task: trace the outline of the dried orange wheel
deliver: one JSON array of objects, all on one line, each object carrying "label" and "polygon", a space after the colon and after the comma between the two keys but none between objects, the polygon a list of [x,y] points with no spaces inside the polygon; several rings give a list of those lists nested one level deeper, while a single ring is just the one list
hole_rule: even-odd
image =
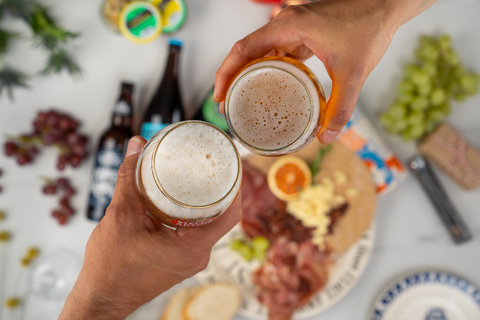
[{"label": "dried orange wheel", "polygon": [[288,201],[296,198],[300,192],[311,184],[312,177],[310,169],[305,161],[300,158],[292,156],[279,158],[269,169],[268,174],[268,184],[270,189],[275,196],[282,200]]}]

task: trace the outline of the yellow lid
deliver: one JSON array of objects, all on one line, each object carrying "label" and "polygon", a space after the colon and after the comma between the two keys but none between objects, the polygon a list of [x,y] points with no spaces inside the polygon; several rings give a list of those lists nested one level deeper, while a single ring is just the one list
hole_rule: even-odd
[{"label": "yellow lid", "polygon": [[162,32],[163,21],[160,12],[156,6],[146,1],[135,1],[126,5],[121,12],[119,22],[119,27],[122,34],[129,40],[135,43],[141,44],[145,44],[150,42],[157,38]]}]

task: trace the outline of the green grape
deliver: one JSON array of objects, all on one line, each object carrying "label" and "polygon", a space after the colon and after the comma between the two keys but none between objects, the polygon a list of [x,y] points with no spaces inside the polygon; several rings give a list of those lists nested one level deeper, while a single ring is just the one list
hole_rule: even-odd
[{"label": "green grape", "polygon": [[437,67],[436,63],[428,61],[426,63],[425,61],[421,67],[421,68],[428,76],[432,77],[436,75],[437,71]]},{"label": "green grape", "polygon": [[451,112],[451,108],[449,104],[447,103],[445,103],[441,105],[436,107],[436,109],[440,111],[444,116],[444,117],[448,116]]},{"label": "green grape", "polygon": [[406,120],[402,119],[397,119],[393,121],[392,126],[387,130],[391,133],[399,133],[404,131],[408,126],[408,124]]},{"label": "green grape", "polygon": [[230,243],[230,248],[234,251],[240,251],[240,248],[245,245],[245,243],[239,239],[233,239]]},{"label": "green grape", "polygon": [[408,64],[410,65],[406,65],[404,69],[407,79],[411,79],[414,75],[420,71],[422,70],[418,67],[419,66],[412,64]]},{"label": "green grape", "polygon": [[409,130],[408,129],[406,130],[402,133],[402,136],[401,136],[404,141],[410,141],[414,139]]},{"label": "green grape", "polygon": [[414,89],[414,85],[410,80],[406,79],[405,79],[399,84],[398,89],[398,91],[401,93],[411,93]]},{"label": "green grape", "polygon": [[255,252],[256,251],[265,251],[268,249],[269,245],[269,240],[265,237],[261,236],[257,236],[253,238],[252,242],[252,246]]},{"label": "green grape", "polygon": [[405,131],[411,139],[417,139],[421,137],[425,132],[425,126],[421,123],[413,125],[412,125],[407,128],[406,131]]},{"label": "green grape", "polygon": [[451,39],[449,35],[443,34],[445,35],[440,36],[437,41],[439,48],[443,50],[447,50],[450,49],[451,45]]},{"label": "green grape", "polygon": [[433,44],[434,43],[434,39],[433,38],[429,36],[428,36],[425,35],[421,36],[419,40],[420,46],[424,46]]},{"label": "green grape", "polygon": [[419,95],[424,97],[428,96],[432,89],[432,84],[429,82],[417,86],[417,91]]},{"label": "green grape", "polygon": [[461,102],[465,100],[467,96],[465,93],[461,92],[456,92],[458,93],[454,93],[453,96],[454,99]]},{"label": "green grape", "polygon": [[421,124],[424,120],[424,113],[420,111],[413,111],[415,112],[411,112],[409,116],[406,118],[407,122],[411,125],[417,125]]},{"label": "green grape", "polygon": [[434,61],[438,59],[440,55],[440,53],[438,49],[434,43],[433,42],[430,44],[421,44],[419,48],[415,51],[415,56],[419,59],[425,61]]},{"label": "green grape", "polygon": [[257,260],[262,261],[265,259],[266,255],[266,251],[254,251],[253,256],[253,258]]},{"label": "green grape", "polygon": [[412,74],[411,79],[416,85],[420,85],[428,83],[430,81],[430,77],[423,71],[419,69],[414,73]]},{"label": "green grape", "polygon": [[440,109],[436,108],[431,108],[433,109],[428,110],[427,115],[427,123],[437,123],[444,119],[444,118],[446,115]]},{"label": "green grape", "polygon": [[254,253],[253,249],[246,244],[243,244],[239,249],[238,251],[241,255],[246,261],[250,261],[253,257]]},{"label": "green grape", "polygon": [[383,128],[389,128],[391,127],[393,123],[393,119],[386,113],[385,113],[381,115],[380,120],[381,124],[385,127]]},{"label": "green grape", "polygon": [[415,111],[419,111],[424,110],[429,106],[428,101],[425,97],[421,97],[421,96],[413,99],[410,105],[410,108]]},{"label": "green grape", "polygon": [[446,94],[445,90],[444,90],[441,88],[436,88],[431,92],[430,97],[430,101],[433,106],[437,106],[445,102],[447,97]]},{"label": "green grape", "polygon": [[460,58],[457,52],[451,49],[452,50],[448,50],[446,56],[446,61],[452,66],[456,66],[460,64]]},{"label": "green grape", "polygon": [[389,120],[404,118],[406,114],[406,106],[402,104],[398,103],[396,103],[392,105],[387,112],[387,116],[388,115],[390,119]]},{"label": "green grape", "polygon": [[478,75],[474,74],[470,74],[468,75],[462,76],[459,80],[460,86],[466,94],[474,94],[477,92],[479,83],[479,79]]},{"label": "green grape", "polygon": [[397,97],[398,102],[405,104],[409,103],[412,99],[413,98],[411,94],[409,93],[399,93]]},{"label": "green grape", "polygon": [[468,74],[468,72],[464,66],[460,65],[453,67],[451,71],[451,77],[459,79],[457,78],[459,78],[463,76]]}]

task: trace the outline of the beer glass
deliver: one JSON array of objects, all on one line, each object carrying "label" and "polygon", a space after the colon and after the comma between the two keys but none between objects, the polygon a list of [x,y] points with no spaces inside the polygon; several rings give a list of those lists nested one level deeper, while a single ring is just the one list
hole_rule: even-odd
[{"label": "beer glass", "polygon": [[184,121],[172,124],[162,129],[149,140],[142,151],[137,164],[136,178],[137,188],[140,198],[148,214],[152,217],[171,227],[194,227],[204,225],[211,222],[225,211],[234,200],[240,188],[242,170],[240,157],[234,144],[227,134],[217,127],[202,121]]},{"label": "beer glass", "polygon": [[326,106],[325,94],[320,83],[311,70],[297,60],[285,57],[265,57],[254,61],[241,70],[229,88],[225,103],[225,111],[227,122],[232,133],[246,148],[255,153],[267,156],[275,156],[292,153],[307,145],[318,133],[320,126],[321,114]]}]

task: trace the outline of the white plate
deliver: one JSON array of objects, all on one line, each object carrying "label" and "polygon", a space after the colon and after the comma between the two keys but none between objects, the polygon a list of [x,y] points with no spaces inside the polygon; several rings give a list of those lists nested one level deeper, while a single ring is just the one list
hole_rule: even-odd
[{"label": "white plate", "polygon": [[480,289],[475,285],[465,279],[444,271],[426,270],[427,271],[414,272],[398,278],[389,285],[376,299],[370,313],[370,320],[480,320]]},{"label": "white plate", "polygon": [[[267,319],[267,310],[257,300],[255,296],[255,288],[251,280],[252,273],[260,266],[260,262],[246,262],[240,255],[229,248],[230,240],[239,233],[243,232],[240,226],[236,226],[214,246],[208,267],[196,276],[202,284],[224,281],[236,284],[242,292],[242,302],[238,313],[251,319]],[[338,258],[325,287],[313,297],[309,304],[297,310],[293,318],[297,320],[311,317],[327,309],[343,298],[354,286],[363,272],[371,255],[374,243],[375,226],[374,223],[365,235],[345,253]]]}]

